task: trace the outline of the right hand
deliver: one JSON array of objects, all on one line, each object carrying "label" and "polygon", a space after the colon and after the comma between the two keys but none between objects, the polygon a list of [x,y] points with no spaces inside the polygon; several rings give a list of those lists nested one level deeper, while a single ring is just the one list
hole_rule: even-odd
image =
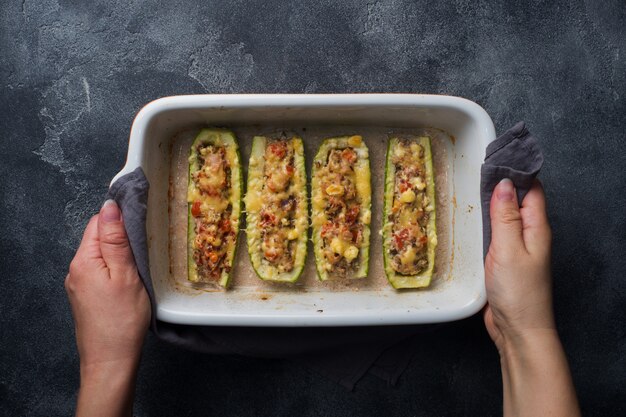
[{"label": "right hand", "polygon": [[546,213],[544,192],[540,182],[536,180],[531,189],[525,197],[520,209],[512,182],[507,179],[499,183],[495,188],[492,196],[490,209],[492,233],[492,239],[485,262],[485,280],[488,303],[484,313],[485,324],[489,334],[501,353],[511,344],[515,344],[520,340],[537,333],[556,332],[552,307],[551,279],[550,270],[551,232]]}]

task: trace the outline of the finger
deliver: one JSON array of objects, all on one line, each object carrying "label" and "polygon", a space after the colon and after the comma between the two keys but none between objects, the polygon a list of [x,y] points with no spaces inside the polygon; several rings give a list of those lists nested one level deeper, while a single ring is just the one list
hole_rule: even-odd
[{"label": "finger", "polygon": [[76,253],[69,266],[69,273],[66,278],[65,283],[66,290],[70,293],[75,289],[75,280],[85,275],[83,271],[106,268],[104,261],[101,254],[98,235],[98,215],[94,215],[90,220],[87,225],[80,245]]},{"label": "finger", "polygon": [[492,236],[491,247],[500,252],[511,255],[524,248],[524,243],[522,235],[522,223],[515,190],[513,183],[510,179],[503,179],[494,189],[491,200],[490,209]]},{"label": "finger", "polygon": [[523,200],[520,212],[522,218],[523,230],[523,238],[527,249],[531,252],[539,252],[544,253],[550,248],[551,242],[551,232],[546,210],[545,200],[545,196],[542,185],[537,179]]},{"label": "finger", "polygon": [[111,272],[111,277],[114,279],[116,274],[125,274],[128,272],[134,271],[135,267],[133,256],[125,229],[121,211],[114,200],[107,200],[104,204],[100,212],[98,220],[98,229],[100,248],[104,261]]},{"label": "finger", "polygon": [[100,246],[98,236],[98,215],[94,215],[87,224],[79,247],[76,254],[76,257],[91,259],[101,258]]}]

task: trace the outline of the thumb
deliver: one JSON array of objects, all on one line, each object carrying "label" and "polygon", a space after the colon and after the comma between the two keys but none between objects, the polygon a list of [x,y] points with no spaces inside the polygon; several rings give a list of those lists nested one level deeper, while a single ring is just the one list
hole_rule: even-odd
[{"label": "thumb", "polygon": [[507,178],[502,180],[495,188],[491,200],[490,209],[492,236],[491,247],[500,252],[513,255],[523,248],[525,250],[522,232],[523,228],[520,211],[514,186],[511,180]]},{"label": "thumb", "polygon": [[522,202],[522,208],[520,209],[523,225],[523,237],[526,247],[530,253],[549,254],[551,245],[551,232],[546,210],[545,196],[541,183],[536,179],[534,183]]},{"label": "thumb", "polygon": [[112,276],[118,273],[124,273],[134,268],[134,260],[122,218],[121,211],[114,200],[107,200],[101,209],[98,218],[98,231],[100,246],[102,257],[110,271]]}]

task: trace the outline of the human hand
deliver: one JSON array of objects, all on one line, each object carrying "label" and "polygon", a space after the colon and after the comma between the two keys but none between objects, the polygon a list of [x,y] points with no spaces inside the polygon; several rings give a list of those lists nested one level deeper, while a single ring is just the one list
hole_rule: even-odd
[{"label": "human hand", "polygon": [[104,203],[99,215],[93,217],[86,228],[81,244],[72,262],[65,283],[75,323],[77,345],[80,358],[81,387],[76,415],[120,415],[131,409],[134,380],[140,357],[142,344],[149,325],[151,314],[149,298],[139,277],[119,209],[113,200]]},{"label": "human hand", "polygon": [[494,190],[490,207],[492,239],[485,262],[485,281],[487,293],[488,305],[485,310],[484,319],[489,334],[501,353],[510,344],[518,343],[520,339],[536,333],[556,333],[552,307],[552,298],[550,268],[551,232],[546,213],[544,192],[539,180],[535,182],[519,207],[513,183],[507,179],[499,183]]},{"label": "human hand", "polygon": [[485,324],[500,353],[503,384],[503,416],[540,416],[544,415],[570,417],[581,416],[566,357],[557,333],[553,315],[550,267],[551,233],[546,213],[544,193],[540,182],[536,180],[519,207],[514,186],[510,180],[503,180],[496,187],[492,196],[490,209],[492,233],[492,239],[485,262],[485,280],[488,303],[484,315]]}]

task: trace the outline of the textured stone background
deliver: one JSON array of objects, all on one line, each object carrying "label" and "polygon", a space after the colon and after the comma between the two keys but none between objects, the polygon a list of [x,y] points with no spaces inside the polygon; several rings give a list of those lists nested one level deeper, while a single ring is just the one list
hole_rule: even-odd
[{"label": "textured stone background", "polygon": [[[415,92],[460,95],[480,103],[492,117],[499,133],[523,118],[540,139],[547,160],[541,176],[546,187],[554,236],[555,311],[584,413],[589,416],[626,415],[626,390],[626,3],[622,0],[598,1],[405,1],[195,1],[135,1],[24,0],[2,2],[0,9],[0,200],[0,415],[71,415],[78,383],[78,366],[71,316],[62,283],[87,219],[98,209],[110,179],[124,163],[130,126],[135,113],[148,101],[171,94],[257,92]],[[136,415],[296,416],[413,416],[500,415],[501,393],[498,357],[477,316],[429,335],[397,387],[389,387],[368,375],[352,393],[299,366],[285,361],[205,356],[182,351],[148,338],[139,377]]]}]

